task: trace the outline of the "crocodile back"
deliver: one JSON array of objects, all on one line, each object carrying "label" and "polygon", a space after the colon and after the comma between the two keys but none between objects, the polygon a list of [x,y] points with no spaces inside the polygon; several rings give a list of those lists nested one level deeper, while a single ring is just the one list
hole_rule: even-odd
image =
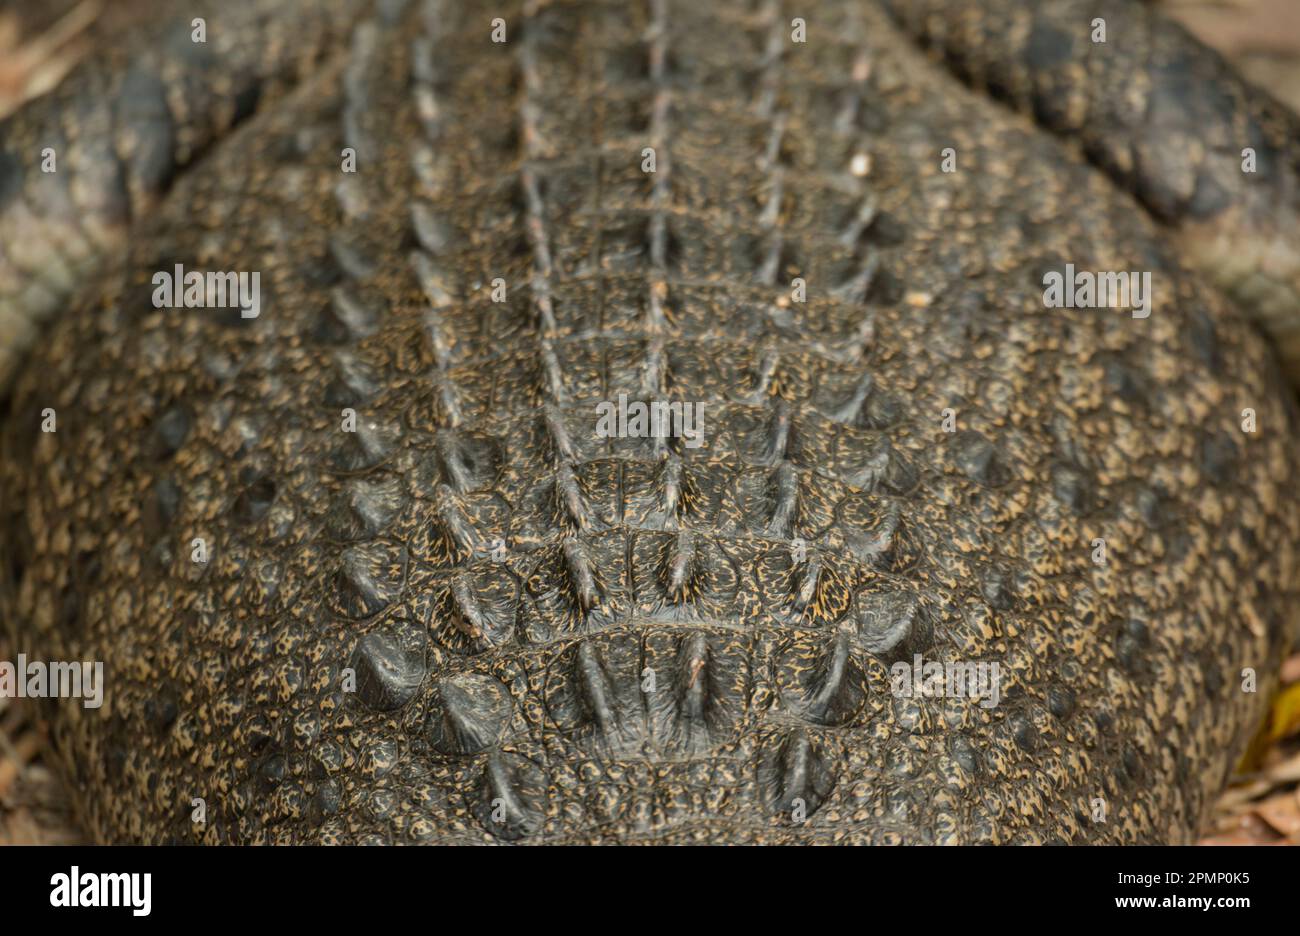
[{"label": "crocodile back", "polygon": [[[120,267],[56,325],[17,382],[2,455],[9,607],[31,645],[52,658],[106,661],[104,708],[57,707],[54,726],[92,831],[102,839],[160,841],[724,841],[985,842],[1182,840],[1193,834],[1263,703],[1240,687],[1243,667],[1266,668],[1292,625],[1298,509],[1283,493],[1295,470],[1294,419],[1262,339],[1181,266],[1137,205],[1055,140],[934,71],[871,4],[825,0],[806,15],[784,3],[590,2],[458,3],[384,4],[288,106],[259,113],[180,183]],[[1152,271],[1155,311],[1044,309],[1043,276],[1071,262],[1081,269]],[[261,310],[155,308],[155,273],[183,269],[260,271]],[[928,663],[997,665],[997,698],[903,686]],[[655,402],[669,426],[657,434],[636,416]],[[44,408],[57,412],[57,432],[39,433]]]}]

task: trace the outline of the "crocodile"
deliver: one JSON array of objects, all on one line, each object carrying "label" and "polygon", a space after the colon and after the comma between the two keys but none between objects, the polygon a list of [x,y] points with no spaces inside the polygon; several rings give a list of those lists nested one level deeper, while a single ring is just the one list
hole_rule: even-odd
[{"label": "crocodile", "polygon": [[[1281,653],[1297,640],[1297,414],[1288,384],[1297,120],[1144,4],[1112,2],[501,0],[198,2],[175,19],[151,15],[0,127],[0,301],[15,328],[0,450],[0,613],[29,659],[104,663],[104,703],[46,702],[57,761],[87,832],[98,841],[157,843],[1154,843],[1192,840],[1262,715]],[[1149,304],[1048,303],[1046,284],[1070,270],[1147,273]],[[256,303],[224,301],[209,273],[257,275]],[[61,168],[39,172],[46,139]]]}]

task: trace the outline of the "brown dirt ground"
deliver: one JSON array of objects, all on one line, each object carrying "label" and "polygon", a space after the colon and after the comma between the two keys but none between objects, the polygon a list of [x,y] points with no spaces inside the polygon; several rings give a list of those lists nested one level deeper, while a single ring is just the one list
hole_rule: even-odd
[{"label": "brown dirt ground", "polygon": [[[1284,670],[1285,690],[1249,761],[1222,797],[1203,844],[1300,844],[1300,657],[1289,659]],[[137,0],[15,0],[0,12],[0,117],[53,86],[92,47],[96,36],[126,20]],[[1295,0],[1156,0],[1203,40],[1229,56],[1248,77],[1300,111],[1300,3]],[[48,765],[47,737],[30,703],[0,697],[0,844],[58,844],[84,841],[66,792]],[[0,659],[12,659],[9,648],[0,639]]]}]

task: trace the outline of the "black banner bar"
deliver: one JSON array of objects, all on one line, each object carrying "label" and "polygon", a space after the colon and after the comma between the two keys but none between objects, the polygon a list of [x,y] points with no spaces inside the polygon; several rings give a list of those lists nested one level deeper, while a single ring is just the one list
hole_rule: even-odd
[{"label": "black banner bar", "polygon": [[[1254,912],[1287,913],[1294,902],[1293,862],[1286,848],[835,849],[755,848],[474,848],[374,849],[276,848],[0,847],[0,906],[7,924],[32,919],[111,919],[119,925],[240,921],[375,925],[382,918],[393,926],[430,912],[429,925],[451,924],[453,916],[484,912],[487,926],[554,925],[579,902],[585,913],[602,905],[634,927],[641,911],[688,901],[678,909],[695,916],[695,904],[715,904],[720,916],[764,919],[810,902],[852,916],[854,907],[883,902],[933,918],[929,922],[1023,915],[1026,921],[1077,921],[1102,917],[1185,922],[1196,916],[1223,926]],[[1036,915],[1036,906],[1050,908],[1050,917]]]}]

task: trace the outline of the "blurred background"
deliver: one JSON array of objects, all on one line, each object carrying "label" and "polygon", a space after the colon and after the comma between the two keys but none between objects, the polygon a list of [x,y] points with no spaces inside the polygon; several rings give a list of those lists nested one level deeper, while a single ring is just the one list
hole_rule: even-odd
[{"label": "blurred background", "polygon": [[[181,0],[0,0],[0,120],[27,100],[53,88],[80,58],[143,18],[183,9]],[[1204,844],[1300,844],[1300,653],[1285,663],[1282,690],[1272,704],[1270,715],[1240,767],[1238,777],[1220,801],[1213,823],[1205,832]],[[1300,113],[1300,0],[1133,0],[1158,6],[1232,61],[1242,73]],[[47,739],[30,704],[0,697],[0,844],[77,842],[84,840],[63,790],[51,768]],[[8,648],[0,635],[0,659],[12,660],[19,648]]]}]

